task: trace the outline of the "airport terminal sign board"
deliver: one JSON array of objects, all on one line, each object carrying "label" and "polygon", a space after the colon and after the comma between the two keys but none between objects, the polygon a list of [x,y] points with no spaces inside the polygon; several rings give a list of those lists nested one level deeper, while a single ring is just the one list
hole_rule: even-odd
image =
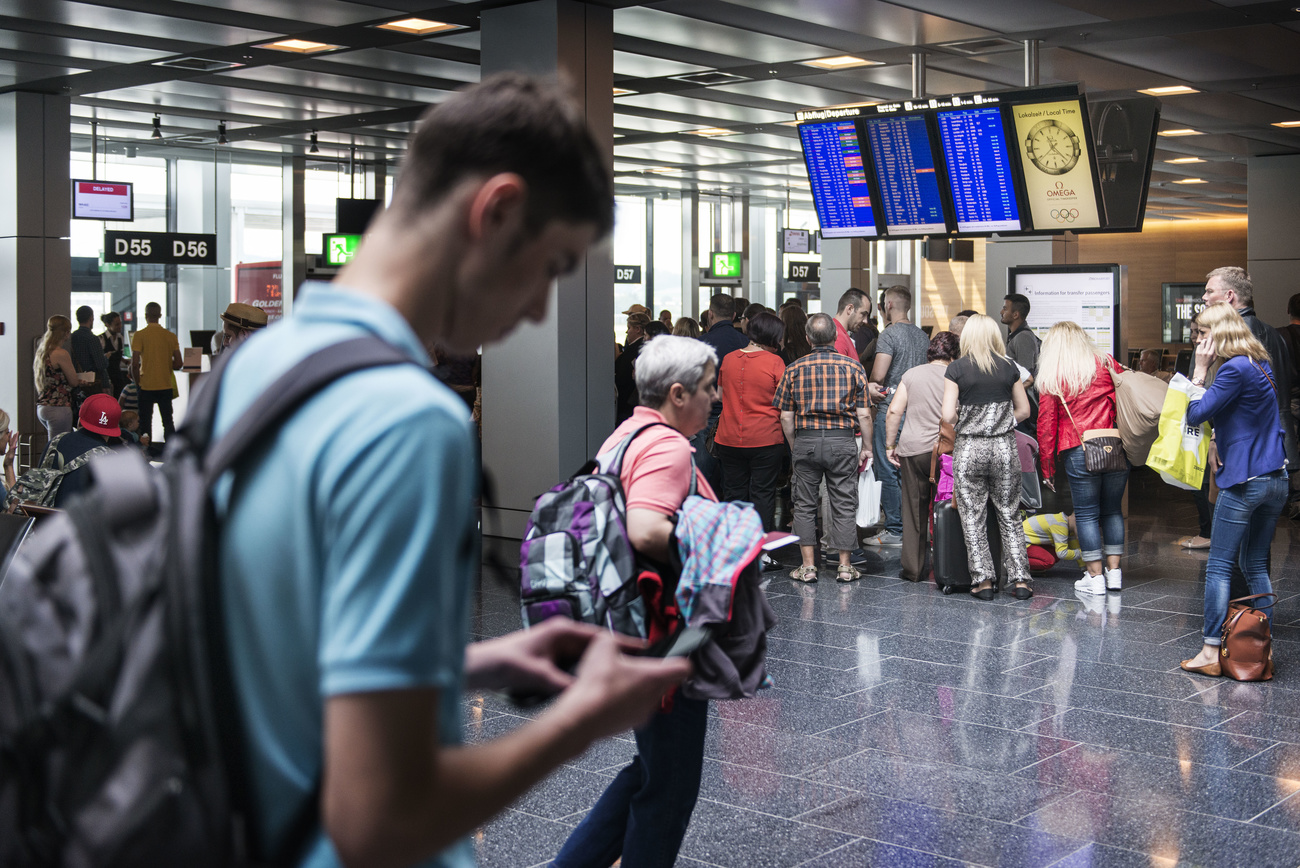
[{"label": "airport terminal sign board", "polygon": [[106,231],[104,235],[104,259],[105,263],[185,265],[217,265],[216,234],[142,232],[130,231]]}]

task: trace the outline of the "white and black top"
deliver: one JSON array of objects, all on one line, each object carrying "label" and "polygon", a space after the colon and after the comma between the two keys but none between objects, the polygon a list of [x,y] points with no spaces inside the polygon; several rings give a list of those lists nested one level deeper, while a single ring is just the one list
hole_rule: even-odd
[{"label": "white and black top", "polygon": [[956,382],[959,388],[959,414],[955,429],[958,436],[976,436],[989,437],[1006,435],[1014,428],[1012,389],[1021,378],[1015,364],[1003,358],[995,357],[995,367],[991,373],[982,372],[970,357],[963,357],[949,365],[945,373],[945,378]]}]

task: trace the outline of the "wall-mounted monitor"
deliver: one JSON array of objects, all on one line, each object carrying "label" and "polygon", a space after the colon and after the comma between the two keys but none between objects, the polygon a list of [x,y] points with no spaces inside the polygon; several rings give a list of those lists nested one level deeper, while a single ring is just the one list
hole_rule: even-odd
[{"label": "wall-mounted monitor", "polygon": [[115,182],[84,180],[72,180],[73,195],[72,218],[77,219],[130,222],[134,221],[133,206],[133,184],[129,182]]},{"label": "wall-mounted monitor", "polygon": [[1017,232],[1027,228],[1023,219],[1015,172],[1008,148],[1001,109],[996,106],[984,106],[937,113],[938,126],[958,232],[966,234]]},{"label": "wall-mounted monitor", "polygon": [[875,237],[878,233],[859,135],[853,119],[802,124],[798,127],[822,238],[857,237]]},{"label": "wall-mounted monitor", "polygon": [[808,230],[796,229],[781,229],[781,249],[783,253],[806,254],[810,252],[811,234]]},{"label": "wall-mounted monitor", "polygon": [[1068,320],[1078,323],[1102,351],[1118,357],[1121,347],[1121,301],[1126,272],[1125,266],[1110,264],[1090,265],[1020,266],[1008,268],[1007,292],[1023,294],[1030,302],[1029,327],[1041,340],[1054,323]]},{"label": "wall-mounted monitor", "polygon": [[1189,331],[1191,319],[1207,306],[1202,298],[1205,288],[1204,282],[1187,283],[1167,282],[1162,284],[1162,298],[1163,342],[1167,344],[1177,344],[1190,343]]},{"label": "wall-mounted monitor", "polygon": [[383,206],[383,199],[368,199],[336,198],[336,233],[360,235],[364,233],[374,216]]},{"label": "wall-mounted monitor", "polygon": [[1154,97],[1145,96],[1096,101],[1089,100],[1088,107],[1095,150],[1107,231],[1142,231],[1160,120],[1160,101]]},{"label": "wall-mounted monitor", "polygon": [[948,231],[937,175],[936,164],[925,116],[920,114],[868,119],[862,122],[868,136],[884,219],[885,233],[891,236],[916,236],[932,234],[944,234]]},{"label": "wall-mounted monitor", "polygon": [[1011,107],[1031,219],[1036,231],[1053,231],[1100,229],[1104,223],[1087,114],[1081,97],[1054,101],[1018,104]]}]

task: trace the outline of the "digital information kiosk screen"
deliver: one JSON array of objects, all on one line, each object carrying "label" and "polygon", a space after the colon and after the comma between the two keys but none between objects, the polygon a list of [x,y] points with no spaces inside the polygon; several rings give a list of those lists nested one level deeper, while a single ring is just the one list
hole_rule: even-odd
[{"label": "digital information kiosk screen", "polygon": [[877,232],[858,133],[852,120],[802,124],[799,131],[815,205],[823,238],[876,236]]},{"label": "digital information kiosk screen", "polygon": [[885,216],[886,234],[893,235],[945,234],[947,230],[926,122],[924,115],[910,115],[869,120],[865,121]]},{"label": "digital information kiosk screen", "polygon": [[792,229],[782,229],[782,253],[796,253],[805,254],[810,252],[810,234],[808,230]]},{"label": "digital information kiosk screen", "polygon": [[1072,99],[1053,102],[1016,105],[1012,107],[1023,167],[1030,212],[1035,230],[1046,231],[1100,228],[1101,218],[1093,176],[1093,159],[1088,128],[1080,101]]},{"label": "digital information kiosk screen", "polygon": [[1023,226],[1010,157],[1008,152],[1000,110],[997,106],[937,113],[939,129],[957,223],[957,232],[964,233],[1006,232],[1023,230]]},{"label": "digital information kiosk screen", "polygon": [[1031,302],[1034,323],[1029,327],[1040,339],[1044,338],[1053,323],[1068,320],[1078,323],[1102,352],[1114,355],[1120,351],[1120,310],[1122,267],[1114,265],[1077,265],[1073,266],[1016,266],[1008,269],[1008,290],[1026,296]]}]

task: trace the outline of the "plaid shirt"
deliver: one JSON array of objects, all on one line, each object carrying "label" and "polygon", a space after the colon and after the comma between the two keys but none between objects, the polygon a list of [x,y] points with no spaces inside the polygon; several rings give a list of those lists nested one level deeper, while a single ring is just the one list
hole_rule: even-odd
[{"label": "plaid shirt", "polygon": [[854,430],[857,422],[856,412],[859,407],[866,407],[868,398],[868,381],[866,372],[859,361],[836,352],[833,346],[814,347],[813,352],[795,361],[787,367],[774,395],[773,404],[778,410],[795,412],[795,429],[831,430],[840,429]]}]

